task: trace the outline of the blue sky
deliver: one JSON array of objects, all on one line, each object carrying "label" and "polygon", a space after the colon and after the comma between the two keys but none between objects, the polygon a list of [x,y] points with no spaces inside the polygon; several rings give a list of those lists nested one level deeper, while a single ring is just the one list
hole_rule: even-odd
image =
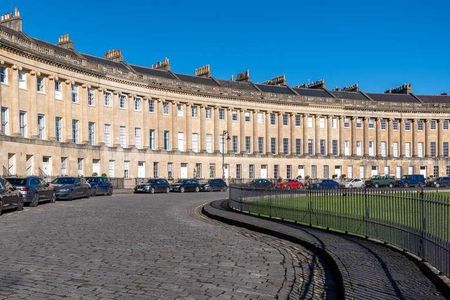
[{"label": "blue sky", "polygon": [[214,77],[226,79],[239,72],[250,69],[252,81],[259,82],[284,73],[290,86],[323,78],[330,89],[358,83],[364,91],[381,92],[406,82],[411,82],[416,94],[436,94],[450,91],[450,1],[420,1],[416,0],[342,1],[282,1],[249,1],[239,0],[217,1],[133,0],[123,1],[113,0],[103,1],[85,0],[69,1],[43,0],[39,1],[21,0],[0,0],[0,11],[4,13],[18,6],[24,19],[24,31],[35,37],[54,43],[60,34],[69,33],[79,51],[102,56],[107,49],[121,48],[127,62],[147,66],[167,56],[171,60],[172,68],[175,72],[191,74],[196,67],[210,63]]}]

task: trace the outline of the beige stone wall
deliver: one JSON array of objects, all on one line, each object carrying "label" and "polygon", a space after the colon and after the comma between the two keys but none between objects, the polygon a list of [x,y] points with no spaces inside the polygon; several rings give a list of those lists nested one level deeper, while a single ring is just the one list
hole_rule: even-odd
[{"label": "beige stone wall", "polygon": [[[238,136],[238,153],[232,153],[232,138],[226,142],[228,152],[225,156],[225,163],[229,165],[229,176],[236,177],[237,165],[241,165],[241,178],[249,177],[249,166],[254,165],[255,177],[261,176],[261,165],[268,165],[268,177],[275,177],[274,171],[277,165],[280,177],[287,177],[288,166],[291,166],[291,177],[297,177],[299,166],[304,166],[304,175],[313,175],[313,168],[317,168],[317,177],[323,177],[327,167],[330,178],[335,172],[335,168],[339,166],[342,174],[347,174],[350,166],[354,177],[368,177],[373,174],[372,167],[381,175],[387,169],[391,175],[398,175],[397,168],[401,167],[401,174],[407,174],[410,167],[414,167],[413,173],[419,173],[421,167],[427,167],[427,175],[433,175],[433,166],[439,166],[439,176],[447,173],[448,157],[443,157],[443,142],[450,142],[450,131],[443,129],[444,120],[450,120],[450,113],[444,111],[440,113],[354,110],[338,106],[300,105],[290,102],[281,103],[261,102],[219,96],[213,97],[170,91],[162,87],[157,89],[112,78],[94,76],[40,61],[0,49],[0,60],[7,71],[7,82],[0,84],[0,105],[8,110],[7,132],[0,132],[0,162],[5,173],[58,176],[62,174],[62,158],[67,158],[67,167],[65,172],[69,175],[90,175],[93,171],[93,161],[98,162],[100,172],[119,177],[124,176],[124,165],[129,164],[128,177],[168,176],[168,165],[172,163],[172,174],[175,179],[182,176],[182,164],[187,164],[187,177],[193,177],[196,164],[201,164],[201,176],[207,179],[210,175],[210,164],[215,165],[214,177],[222,176],[221,134],[226,130],[229,137]],[[56,142],[55,117],[62,117],[62,142]],[[112,148],[103,144],[105,123],[110,125]],[[95,137],[92,145],[88,145],[88,122],[95,123]],[[19,120],[19,112],[26,112],[26,133],[22,138]],[[44,136],[39,140],[38,115],[45,115]],[[149,129],[154,129],[156,133],[156,151],[150,150]],[[73,143],[72,126],[73,120],[78,120],[78,144]],[[163,149],[163,131],[170,131],[169,152]],[[212,153],[206,153],[207,143],[205,138],[212,135]],[[38,92],[36,88],[38,78],[44,78],[44,91]],[[19,75],[22,71],[26,78],[25,88],[19,88]],[[412,158],[405,157],[405,143],[411,143]],[[262,154],[258,153],[258,137],[264,138],[264,150]],[[338,156],[332,155],[332,140],[338,140]],[[60,82],[62,90],[60,100],[56,97],[55,82]],[[141,131],[141,149],[136,148],[135,133]],[[94,105],[88,105],[88,89],[94,92]],[[77,86],[78,101],[72,102],[72,86]],[[125,147],[121,146],[120,127],[125,128]],[[296,154],[295,139],[301,139],[301,154]],[[437,142],[436,157],[431,157],[431,142]],[[405,120],[413,120],[412,129],[407,132],[404,127]],[[314,155],[308,155],[308,139],[313,141]],[[111,93],[111,105],[105,105],[104,92]],[[183,133],[184,151],[179,151],[179,133]],[[423,158],[418,157],[418,143],[424,143]],[[250,137],[250,153],[246,153],[245,137]],[[276,138],[275,154],[271,154],[271,138]],[[381,157],[381,145],[386,142],[386,157]],[[119,108],[119,100],[123,94],[126,104],[124,108]],[[155,101],[155,112],[149,112],[149,101]],[[424,131],[418,131],[418,120],[424,120]],[[288,152],[284,153],[283,139],[288,139]],[[198,146],[194,147],[192,137],[195,133],[198,137]],[[135,97],[141,99],[140,107],[135,109]],[[296,114],[301,116],[300,127],[295,124]],[[394,142],[398,145],[398,157],[394,157]],[[369,141],[374,144],[373,155],[369,152]],[[226,119],[219,119],[219,112],[222,108]],[[321,140],[325,141],[324,153],[321,154]],[[138,165],[143,163],[145,171],[138,171]],[[436,120],[437,128],[431,129],[432,120]],[[369,119],[375,122],[374,128],[369,128]],[[386,120],[386,129],[381,128],[382,119]],[[398,129],[394,129],[394,120],[399,120]],[[275,124],[271,124],[271,114],[275,115]],[[178,105],[184,110],[181,116],[178,112]],[[231,120],[234,111],[237,115],[237,120]],[[206,111],[211,109],[211,116],[207,118]],[[347,141],[349,145],[348,156],[345,150]],[[77,169],[82,158],[82,171]],[[196,116],[192,116],[192,108],[196,108]],[[262,114],[262,122],[258,122],[258,114]],[[283,116],[287,118],[287,124],[283,124]],[[154,171],[156,162],[158,166],[158,173]],[[166,104],[169,112],[163,112]],[[192,152],[194,148],[198,148],[198,153]],[[331,126],[336,118],[336,127]],[[113,160],[114,168],[109,170]]]}]

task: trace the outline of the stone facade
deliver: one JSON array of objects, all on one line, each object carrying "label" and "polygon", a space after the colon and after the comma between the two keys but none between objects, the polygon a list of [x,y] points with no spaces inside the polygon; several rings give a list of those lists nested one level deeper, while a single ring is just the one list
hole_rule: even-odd
[{"label": "stone facade", "polygon": [[225,148],[225,177],[256,177],[330,177],[334,174],[368,178],[372,175],[385,173],[397,176],[410,173],[422,173],[428,176],[450,174],[450,165],[448,155],[450,107],[446,102],[428,103],[421,101],[394,101],[375,101],[367,94],[357,93],[363,100],[339,97],[323,89],[324,96],[309,96],[309,91],[283,87],[286,92],[264,91],[265,86],[247,83],[234,87],[237,83],[177,74],[167,71],[138,68],[121,61],[102,59],[82,54],[63,46],[68,43],[74,45],[65,35],[60,45],[53,45],[28,37],[20,31],[0,25],[0,104],[2,108],[2,123],[0,135],[0,163],[3,167],[3,174],[36,174],[45,176],[107,174],[112,177],[222,177],[222,148]]}]

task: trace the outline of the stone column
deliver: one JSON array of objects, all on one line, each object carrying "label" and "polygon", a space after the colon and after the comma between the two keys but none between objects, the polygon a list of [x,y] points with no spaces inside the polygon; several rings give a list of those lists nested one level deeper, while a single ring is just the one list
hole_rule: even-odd
[{"label": "stone column", "polygon": [[[9,134],[13,136],[20,136],[19,117],[19,68],[20,70],[23,68],[13,65],[11,69],[10,94],[9,92],[10,101],[11,105],[9,109]],[[37,116],[35,116],[35,121],[37,124]]]},{"label": "stone column", "polygon": [[320,116],[316,115],[313,116],[314,135],[313,140],[314,138],[314,154],[316,155],[320,155],[320,140],[319,133],[320,125],[317,124],[320,122]]},{"label": "stone column", "polygon": [[245,113],[243,109],[241,109],[238,111],[239,117],[239,131],[240,153],[242,153],[246,152],[245,141],[245,120],[244,113]]},{"label": "stone column", "polygon": [[[291,155],[295,155],[296,151],[295,150],[295,136],[296,138],[295,131],[295,115],[294,113],[290,113],[289,115],[290,129],[290,153]],[[291,171],[293,172],[293,170]],[[293,175],[295,174],[291,174]]]},{"label": "stone column", "polygon": [[391,123],[391,119],[387,118],[389,119],[386,119],[386,123],[388,134],[387,146],[386,153],[387,151],[386,155],[388,158],[390,157],[392,152],[391,145],[392,134]]},{"label": "stone column", "polygon": [[[98,139],[99,143],[104,143],[104,137],[103,139],[104,133],[104,125],[106,124],[104,118],[104,108],[103,97],[104,97],[103,93],[103,89],[100,87],[98,87],[95,92],[95,104],[97,108],[97,117],[99,121],[99,125],[98,126],[99,130]],[[115,141],[113,139],[115,134],[114,133],[112,126],[111,127],[111,133],[110,139],[111,137],[111,142]],[[109,168],[103,161],[102,165],[106,166],[105,167],[105,168]],[[100,121],[104,121],[101,124]]]},{"label": "stone column", "polygon": [[415,157],[415,153],[416,145],[415,147],[416,131],[416,124],[415,119],[411,119],[411,133],[412,131],[411,140],[411,150],[410,148],[411,153],[411,157],[413,158]]},{"label": "stone column", "polygon": [[[47,130],[48,128],[47,135],[48,139],[52,141],[56,140],[56,136],[55,123],[56,119],[55,110],[55,76],[49,76],[45,82],[46,96],[46,100],[49,104],[47,107],[47,113],[48,119]],[[33,129],[32,137],[38,137],[37,124],[37,111],[31,117],[32,122],[30,124]],[[65,133],[64,127],[61,132],[62,136],[62,141],[66,140],[65,139]],[[60,116],[64,118],[66,116]]]},{"label": "stone column", "polygon": [[339,154],[340,156],[344,155],[344,146],[345,140],[344,140],[342,135],[343,131],[343,116],[339,116],[338,119],[339,137],[338,143],[339,145]]},{"label": "stone column", "polygon": [[350,130],[351,134],[350,139],[350,154],[352,157],[356,155],[356,141],[355,128],[355,124],[354,117],[352,116],[349,118],[350,122]]},{"label": "stone column", "polygon": [[[64,85],[62,85],[63,89],[63,94],[64,108],[63,117],[64,127],[63,129],[66,133],[66,137],[65,141],[68,142],[73,142],[72,127],[72,109],[71,88],[71,82],[68,80],[66,80]],[[47,124],[48,120],[46,120]]]},{"label": "stone column", "polygon": [[258,149],[258,126],[257,113],[256,111],[252,111],[251,115],[252,119],[252,125],[253,123],[252,130],[252,142],[253,140],[252,147],[252,153],[257,153]]},{"label": "stone column", "polygon": [[[37,116],[37,92],[36,88],[37,84],[37,79],[38,73],[32,70],[29,77],[28,86],[29,99],[27,115],[27,137],[31,137],[33,138],[37,137],[37,126],[32,126],[36,124]],[[48,120],[46,128],[46,135],[48,140],[50,137],[50,130],[49,125],[55,121],[50,118],[48,111],[48,107],[52,105],[53,101],[49,103],[51,101],[45,101],[45,106],[46,107],[42,108],[47,116]]]},{"label": "stone column", "polygon": [[219,116],[219,109],[216,105],[213,109],[214,119],[214,152],[220,151],[220,140],[219,125],[220,121]]},{"label": "stone column", "polygon": [[283,116],[281,112],[277,112],[276,116],[277,118],[277,154],[284,154],[283,147]]},{"label": "stone column", "polygon": [[[81,105],[82,115],[80,122],[80,141],[84,144],[88,144],[89,142],[89,131],[88,124],[90,120],[88,118],[88,109],[87,98],[88,88],[89,88],[86,84],[82,84],[84,85],[78,87],[79,99],[79,104]],[[96,140],[98,135],[97,130],[94,129],[96,133],[95,136]],[[98,129],[98,125],[95,121],[95,127],[93,128],[97,127]],[[98,142],[94,139],[93,144],[95,144]]]},{"label": "stone column", "polygon": [[264,139],[265,147],[265,154],[270,153],[270,136],[269,132],[270,126],[270,113],[271,112],[267,111],[265,113],[264,111],[265,117],[265,135]]},{"label": "stone column", "polygon": [[380,146],[379,143],[379,137],[378,139],[379,131],[379,127],[380,125],[379,118],[375,118],[375,144],[374,153],[377,158],[378,156],[378,150]]},{"label": "stone column", "polygon": [[[224,137],[226,142],[225,153],[228,153],[232,147],[231,148],[232,142],[232,134],[233,136],[232,127],[232,109],[229,107],[228,106],[226,113],[227,111],[227,130],[229,139],[228,139],[225,137]],[[231,173],[229,169],[230,175]]]},{"label": "stone column", "polygon": [[[171,110],[171,114],[169,114],[170,121],[171,127],[171,134],[172,142],[171,140],[172,145],[171,150],[173,151],[178,150],[178,135],[177,116],[177,110],[178,102],[173,101],[170,108]],[[185,134],[185,140],[187,139]],[[186,114],[187,116],[187,111]]]},{"label": "stone column", "polygon": [[200,152],[206,152],[206,109],[204,105],[201,105],[199,110],[200,118],[200,131],[199,135],[200,143]]},{"label": "stone column", "polygon": [[424,152],[424,158],[427,158],[429,154],[429,149],[428,151],[429,145],[428,146],[429,128],[429,124],[428,119],[424,119],[424,123],[425,133],[424,138],[425,136],[424,143],[424,148],[423,146]]},{"label": "stone column", "polygon": [[437,119],[436,122],[437,138],[436,145],[436,157],[439,158],[441,154],[442,153],[440,131],[441,133],[441,124],[440,119]]},{"label": "stone column", "polygon": [[[103,110],[107,112],[109,111],[112,113],[111,124],[111,130],[117,134],[113,134],[113,137],[112,142],[113,146],[117,146],[120,145],[120,123],[121,125],[119,114],[119,95],[117,91],[113,91],[111,95],[111,107],[108,106]],[[130,103],[127,103],[127,107],[129,110]],[[126,119],[125,122],[127,121]]]},{"label": "stone column", "polygon": [[403,128],[403,119],[399,118],[401,119],[398,119],[399,128],[398,126],[399,134],[399,139],[398,154],[401,159],[403,156],[403,133],[404,135]]},{"label": "stone column", "polygon": [[303,145],[303,155],[309,155],[308,152],[308,142],[307,127],[307,123],[308,115],[304,114],[303,115],[303,123],[302,121],[303,129],[303,135],[302,139]]},{"label": "stone column", "polygon": [[[127,97],[127,103],[128,101],[127,108],[127,118],[126,123],[128,134],[128,148],[132,148],[135,146],[134,131],[135,116],[134,115],[134,105],[135,95],[129,94]],[[113,102],[113,106],[117,106],[117,104]]]},{"label": "stone column", "polygon": [[330,115],[327,115],[325,118],[326,138],[326,152],[327,156],[330,156],[332,153],[332,141],[331,132],[332,120],[330,123]]},{"label": "stone column", "polygon": [[[150,115],[148,112],[148,107],[150,99],[146,97],[145,96],[142,100],[142,139],[143,139],[142,143],[142,148],[145,149],[149,148],[150,144],[149,134],[150,124]],[[150,174],[147,171],[149,171],[149,163],[146,163],[146,169],[146,174]]]},{"label": "stone column", "polygon": [[369,118],[365,117],[363,117],[363,142],[362,140],[363,146],[363,156],[368,156],[369,152],[368,147],[369,140],[368,142],[368,128]]},{"label": "stone column", "polygon": [[155,110],[157,139],[157,149],[159,150],[163,150],[164,141],[164,137],[163,135],[164,129],[162,125],[161,127],[161,121],[163,112],[162,101],[161,99],[157,99],[155,102]]},{"label": "stone column", "polygon": [[186,132],[185,136],[186,142],[186,150],[190,152],[191,150],[192,152],[192,117],[191,110],[192,108],[190,103],[186,103],[185,106],[186,115],[185,113],[186,121]]}]

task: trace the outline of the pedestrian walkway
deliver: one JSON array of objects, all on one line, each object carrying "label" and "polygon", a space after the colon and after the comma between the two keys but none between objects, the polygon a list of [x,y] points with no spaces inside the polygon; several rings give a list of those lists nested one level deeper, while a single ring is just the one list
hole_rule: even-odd
[{"label": "pedestrian walkway", "polygon": [[333,259],[338,270],[341,275],[344,292],[346,299],[425,299],[430,300],[447,299],[444,295],[448,290],[439,290],[433,283],[420,269],[417,264],[405,255],[383,245],[359,238],[345,235],[335,234],[326,231],[303,226],[291,225],[234,212],[227,208],[225,201],[216,201],[204,207],[204,212],[209,216],[227,222],[255,229],[264,232],[269,232],[276,235],[297,240],[301,242],[326,251]]}]

